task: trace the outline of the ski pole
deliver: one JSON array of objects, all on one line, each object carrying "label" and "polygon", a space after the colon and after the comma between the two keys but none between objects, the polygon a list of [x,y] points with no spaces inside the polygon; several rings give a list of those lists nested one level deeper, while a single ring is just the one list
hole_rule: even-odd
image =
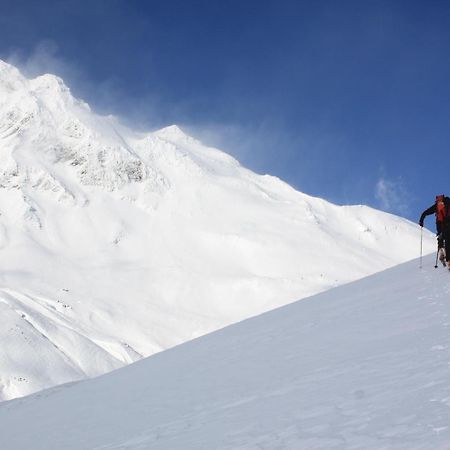
[{"label": "ski pole", "polygon": [[422,269],[422,261],[423,245],[423,228],[421,225],[421,229],[420,246],[420,269]]},{"label": "ski pole", "polygon": [[436,260],[434,268],[436,268],[439,266],[437,265],[439,250],[439,246],[436,254]]}]

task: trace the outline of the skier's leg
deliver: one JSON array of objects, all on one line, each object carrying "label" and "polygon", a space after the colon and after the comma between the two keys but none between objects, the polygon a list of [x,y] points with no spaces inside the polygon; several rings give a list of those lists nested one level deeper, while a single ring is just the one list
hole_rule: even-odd
[{"label": "skier's leg", "polygon": [[442,264],[445,266],[447,265],[446,260],[446,254],[445,250],[444,235],[442,231],[437,237],[438,245],[438,256],[437,256]]},{"label": "skier's leg", "polygon": [[450,269],[450,230],[448,226],[447,229],[443,232],[444,246],[446,254],[446,260],[449,267]]},{"label": "skier's leg", "polygon": [[438,249],[440,249],[444,247],[444,233],[442,232],[437,235],[438,247]]}]

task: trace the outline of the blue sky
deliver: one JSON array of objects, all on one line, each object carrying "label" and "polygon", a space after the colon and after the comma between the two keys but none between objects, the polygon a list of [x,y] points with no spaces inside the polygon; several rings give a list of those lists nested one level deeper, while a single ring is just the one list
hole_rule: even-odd
[{"label": "blue sky", "polygon": [[363,203],[417,220],[419,213],[431,204],[436,193],[450,193],[450,1],[427,1],[337,1],[163,0],[77,0],[0,0],[0,57],[18,65],[30,75],[52,72],[62,76],[75,95],[83,98],[98,112],[115,114],[139,129],[153,129],[175,123],[204,142],[222,148],[253,170],[278,176],[300,190],[340,204]]}]

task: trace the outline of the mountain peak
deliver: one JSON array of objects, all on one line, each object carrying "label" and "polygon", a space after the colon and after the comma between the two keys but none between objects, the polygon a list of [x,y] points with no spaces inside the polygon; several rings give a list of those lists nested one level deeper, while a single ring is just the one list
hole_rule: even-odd
[{"label": "mountain peak", "polygon": [[48,90],[52,90],[56,92],[70,92],[70,90],[65,84],[63,80],[59,77],[55,75],[47,73],[39,76],[31,80],[32,85],[36,89]]},{"label": "mountain peak", "polygon": [[178,125],[172,124],[161,129],[155,132],[157,136],[163,139],[174,142],[180,142],[180,141],[184,142],[188,141],[191,142],[196,140],[190,136],[183,131]]},{"label": "mountain peak", "polygon": [[26,94],[29,92],[48,95],[49,93],[56,98],[62,95],[67,100],[70,98],[71,102],[74,100],[70,94],[70,90],[59,76],[48,73],[37,76],[33,78],[26,78],[18,68],[11,64],[0,59],[0,88],[4,89],[6,94],[11,92],[24,90],[22,91]]}]

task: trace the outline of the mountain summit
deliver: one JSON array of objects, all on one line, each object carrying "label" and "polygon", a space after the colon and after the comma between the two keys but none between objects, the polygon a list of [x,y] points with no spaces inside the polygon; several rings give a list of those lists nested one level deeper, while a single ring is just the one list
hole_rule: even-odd
[{"label": "mountain summit", "polygon": [[[219,150],[206,147],[174,125],[152,133],[138,133],[122,125],[115,118],[96,115],[85,102],[75,99],[61,79],[50,74],[27,80],[15,67],[0,61],[0,311],[3,325],[0,331],[0,399],[9,399],[60,383],[98,375],[226,325],[413,258],[418,251],[417,227],[404,219],[363,206],[337,206],[299,192],[275,177],[258,175],[242,167],[234,158]],[[432,252],[434,240],[427,234],[424,248]]]}]

